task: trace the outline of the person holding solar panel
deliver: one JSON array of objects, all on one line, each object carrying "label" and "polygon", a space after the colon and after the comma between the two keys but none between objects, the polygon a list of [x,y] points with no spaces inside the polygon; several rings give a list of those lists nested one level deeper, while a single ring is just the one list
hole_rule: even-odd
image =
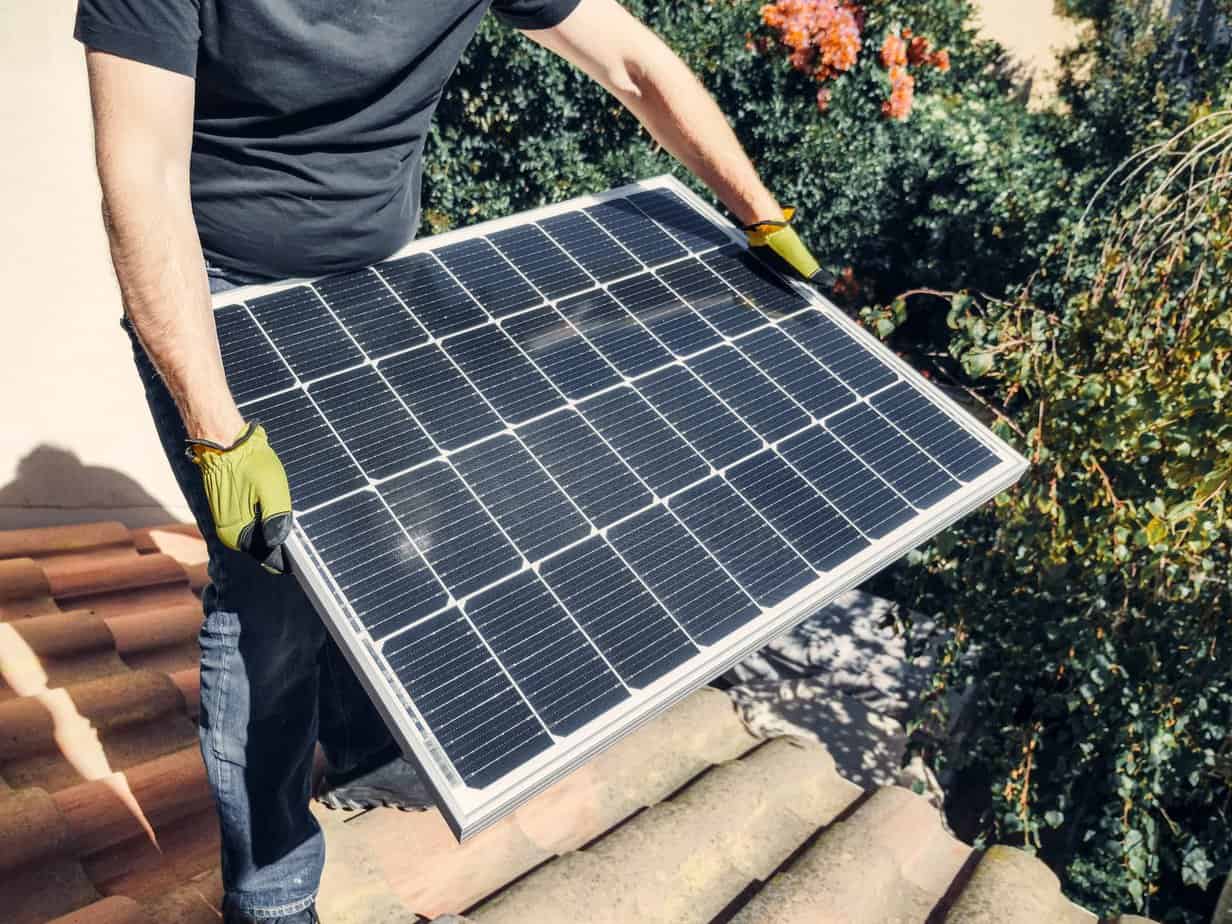
[{"label": "person holding solar panel", "polygon": [[321,832],[308,809],[313,751],[319,737],[329,766],[317,797],[332,807],[426,807],[431,801],[296,583],[286,578],[281,546],[291,527],[291,497],[283,467],[259,423],[243,420],[225,380],[209,295],[237,285],[362,268],[390,256],[412,237],[418,223],[423,144],[436,103],[465,46],[487,10],[587,73],[623,103],[659,142],[700,178],[742,223],[754,252],[814,283],[826,276],[791,227],[791,216],[766,189],[716,104],[681,59],[614,0],[81,0],[74,35],[85,45],[105,222],[138,368],[161,440],[211,552],[201,643],[201,744],[220,815],[226,921],[312,922],[324,854]]}]

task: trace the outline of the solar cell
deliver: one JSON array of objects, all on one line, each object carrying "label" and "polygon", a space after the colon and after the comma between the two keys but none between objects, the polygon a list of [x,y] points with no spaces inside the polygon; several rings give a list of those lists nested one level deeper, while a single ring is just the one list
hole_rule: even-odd
[{"label": "solar cell", "polygon": [[330,425],[368,477],[377,480],[435,457],[437,452],[426,434],[372,367],[363,366],[314,383],[308,387],[309,394]]},{"label": "solar cell", "polygon": [[452,450],[501,430],[503,425],[500,419],[438,346],[432,345],[392,357],[378,364],[378,369],[438,445],[445,449]]},{"label": "solar cell", "polygon": [[313,286],[334,314],[350,333],[368,357],[377,358],[427,342],[428,334],[379,275],[369,268],[358,272],[336,275],[317,281]]},{"label": "solar cell", "polygon": [[363,354],[330,313],[313,289],[305,285],[258,297],[248,301],[248,307],[277,350],[299,379],[307,380],[339,371],[364,361]]},{"label": "solar cell", "polygon": [[267,339],[243,305],[231,305],[216,310],[214,318],[225,371],[234,398],[238,405],[243,405],[251,399],[283,390],[295,384],[295,377]]},{"label": "solar cell", "polygon": [[1026,464],[823,300],[761,265],[691,193],[667,179],[421,242],[371,269],[230,295],[215,316],[228,381],[246,417],[264,422],[288,472],[297,522],[289,546],[295,571],[403,746],[415,758],[459,836],[482,828],[645,719],[1014,480]]},{"label": "solar cell", "polygon": [[671,355],[635,318],[604,290],[594,290],[559,302],[558,309],[572,324],[604,357],[609,363],[624,375],[630,377],[639,375],[671,361]]},{"label": "solar cell", "polygon": [[395,294],[433,336],[441,337],[488,321],[488,315],[431,253],[418,253],[379,265],[375,270],[387,283]]}]

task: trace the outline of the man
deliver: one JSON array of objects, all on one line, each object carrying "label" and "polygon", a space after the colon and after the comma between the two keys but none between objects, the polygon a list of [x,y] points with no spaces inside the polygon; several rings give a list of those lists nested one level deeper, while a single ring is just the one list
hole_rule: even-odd
[{"label": "man", "polygon": [[614,94],[663,145],[708,185],[743,224],[754,246],[811,278],[818,268],[788,224],[789,216],[764,187],[716,105],[681,60],[613,0],[80,0],[75,34],[86,46],[106,226],[138,367],[163,446],[211,551],[201,636],[201,744],[220,816],[226,921],[316,922],[314,902],[324,858],[323,836],[308,809],[312,756],[319,737],[329,767],[320,797],[329,805],[423,807],[428,799],[293,578],[285,577],[280,546],[290,529],[290,496],[283,468],[260,427],[245,421],[229,393],[219,353],[208,294],[249,282],[358,268],[387,257],[411,238],[418,222],[421,155],[429,121],[448,77],[489,6],[502,20],[576,65]]}]

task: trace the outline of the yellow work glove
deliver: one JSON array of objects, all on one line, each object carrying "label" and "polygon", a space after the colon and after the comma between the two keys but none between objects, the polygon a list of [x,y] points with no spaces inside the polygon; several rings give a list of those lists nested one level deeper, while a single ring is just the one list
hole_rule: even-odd
[{"label": "yellow work glove", "polygon": [[290,489],[282,463],[269,443],[264,428],[255,422],[247,424],[237,439],[229,447],[204,440],[189,440],[188,457],[199,466],[218,538],[228,548],[250,554],[270,573],[287,573],[288,565],[282,546],[290,533],[292,522]]},{"label": "yellow work glove", "polygon": [[787,207],[783,209],[783,219],[758,222],[743,226],[751,251],[768,264],[786,275],[797,277],[816,285],[828,288],[834,285],[837,276],[831,270],[821,267],[792,227],[791,222],[795,213],[795,208]]}]

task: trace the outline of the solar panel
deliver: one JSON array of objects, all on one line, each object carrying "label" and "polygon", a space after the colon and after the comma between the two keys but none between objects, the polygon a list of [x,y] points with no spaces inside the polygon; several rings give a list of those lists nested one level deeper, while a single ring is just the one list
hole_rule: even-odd
[{"label": "solar panel", "polygon": [[419,765],[454,832],[462,838],[486,826],[638,725],[1013,482],[1026,462],[812,290],[780,277],[747,253],[739,234],[679,182],[660,178],[413,243],[392,259],[359,272],[236,290],[216,296],[216,320],[228,379],[245,416],[264,423],[287,468],[297,518],[288,547],[297,575],[407,754]]}]

